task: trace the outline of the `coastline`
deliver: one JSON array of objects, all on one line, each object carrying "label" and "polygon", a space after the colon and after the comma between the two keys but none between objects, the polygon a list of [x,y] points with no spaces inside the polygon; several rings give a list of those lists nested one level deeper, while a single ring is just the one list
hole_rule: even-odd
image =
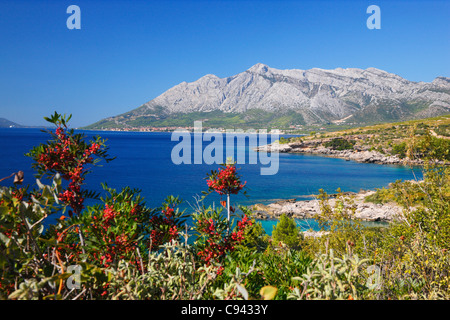
[{"label": "coastline", "polygon": [[354,161],[364,163],[386,164],[393,165],[421,165],[425,162],[420,159],[411,160],[406,158],[402,159],[395,155],[387,155],[375,150],[371,150],[367,148],[340,150],[336,150],[322,146],[328,139],[319,139],[317,140],[312,140],[301,142],[294,142],[282,144],[277,141],[273,143],[254,148],[254,151],[261,152],[297,153],[324,156],[343,159],[349,161]]},{"label": "coastline", "polygon": [[[377,222],[391,222],[402,218],[403,208],[393,202],[381,204],[377,204],[369,202],[365,202],[365,198],[377,192],[373,190],[362,190],[357,193],[349,192],[341,193],[347,201],[344,203],[345,208],[355,210],[353,218],[360,221]],[[314,219],[321,213],[320,204],[320,200],[316,199],[310,200],[303,200],[289,199],[287,200],[281,200],[267,205],[261,204],[254,204],[252,208],[255,214],[255,218],[259,220],[279,219],[283,213],[290,217],[297,219]],[[336,204],[336,195],[329,195],[328,203],[332,209]]]},{"label": "coastline", "polygon": [[[363,163],[371,163],[385,165],[417,166],[423,164],[424,160],[418,160],[402,159],[395,155],[387,155],[375,150],[371,150],[366,147],[357,147],[347,150],[336,150],[322,146],[322,144],[332,139],[313,139],[315,140],[298,141],[280,144],[279,141],[254,148],[255,152],[266,152],[295,153],[312,155],[336,158]],[[345,208],[354,210],[353,219],[363,222],[379,222],[390,223],[394,221],[403,219],[402,211],[405,209],[393,202],[381,204],[377,204],[369,202],[365,202],[365,198],[375,193],[377,190],[362,190],[356,193],[354,192],[343,192],[342,194],[346,200],[344,206]],[[320,202],[317,198],[312,200],[300,200],[294,199],[280,200],[266,205],[259,203],[253,205],[252,208],[255,214],[255,218],[259,220],[278,220],[282,214],[295,219],[314,219],[321,213]],[[308,231],[303,231],[304,236],[316,237],[327,233],[326,232]],[[334,208],[337,200],[335,195],[329,195],[328,203],[331,208]]]}]

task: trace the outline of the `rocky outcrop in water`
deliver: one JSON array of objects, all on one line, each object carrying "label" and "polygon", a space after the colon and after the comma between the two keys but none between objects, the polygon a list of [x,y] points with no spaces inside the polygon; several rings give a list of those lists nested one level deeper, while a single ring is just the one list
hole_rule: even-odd
[{"label": "rocky outcrop in water", "polygon": [[[320,207],[320,203],[318,199],[297,201],[296,199],[291,199],[287,200],[283,200],[266,205],[262,204],[256,204],[253,206],[253,210],[257,219],[277,219],[283,214],[298,219],[315,218],[321,212]],[[355,213],[353,218],[364,221],[379,221],[390,222],[402,217],[402,208],[394,203],[378,204],[367,202],[365,202],[365,198],[376,191],[362,191],[358,193],[346,193],[346,197],[351,197],[352,206],[355,206]],[[328,201],[329,205],[333,208],[337,202],[336,198],[330,198]],[[346,206],[350,206],[347,202]]]}]

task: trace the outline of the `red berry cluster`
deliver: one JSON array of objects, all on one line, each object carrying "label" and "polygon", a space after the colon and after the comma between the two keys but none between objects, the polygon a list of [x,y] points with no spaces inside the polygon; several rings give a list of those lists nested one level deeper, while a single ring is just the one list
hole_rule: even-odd
[{"label": "red berry cluster", "polygon": [[[106,204],[101,216],[93,215],[93,220],[92,229],[95,233],[98,239],[101,240],[104,246],[101,251],[93,253],[93,257],[101,262],[103,266],[108,267],[116,260],[125,258],[134,251],[137,245],[137,242],[133,240],[135,234],[117,233],[116,227],[121,222],[115,220],[121,217],[121,215],[114,207],[115,206]],[[128,220],[137,214],[139,207],[136,205],[131,208],[129,216],[124,211],[122,216]],[[135,260],[131,260],[130,263],[135,264]]]},{"label": "red berry cluster", "polygon": [[217,173],[215,170],[211,175],[208,176],[207,184],[210,190],[214,190],[221,195],[226,194],[236,194],[245,187],[246,181],[242,184],[239,177],[236,173],[236,168],[234,164],[226,164],[223,169],[222,166]]},{"label": "red berry cluster", "polygon": [[241,242],[244,238],[245,229],[253,224],[251,221],[245,214],[241,221],[237,222],[237,230],[228,235],[224,235],[222,230],[221,232],[212,218],[198,221],[198,231],[204,234],[207,238],[204,249],[197,253],[200,258],[208,265],[210,264],[212,260],[218,260],[225,255],[227,251],[231,251],[235,249],[235,245]]},{"label": "red berry cluster", "polygon": [[243,239],[244,241],[244,234],[245,230],[247,227],[252,225],[252,222],[245,214],[241,221],[238,221],[237,226],[237,231],[233,232],[231,235],[232,240],[237,242],[240,243]]},{"label": "red berry cluster", "polygon": [[[107,204],[105,204],[105,208],[103,211],[104,227],[105,227],[109,226],[111,219],[112,221],[117,214],[117,212],[115,212],[113,206],[111,206]],[[94,218],[96,218],[95,216]]]},{"label": "red berry cluster", "polygon": [[60,173],[64,179],[69,181],[68,188],[59,194],[59,200],[69,205],[75,213],[80,213],[83,208],[84,199],[81,194],[81,186],[84,180],[84,175],[86,171],[84,167],[85,165],[93,162],[93,155],[97,154],[101,147],[98,143],[92,143],[89,145],[83,146],[75,141],[71,136],[66,133],[64,127],[58,126],[55,133],[56,138],[55,142],[44,146],[44,150],[39,155],[36,159],[43,169],[47,171]]},{"label": "red berry cluster", "polygon": [[179,235],[179,231],[176,223],[176,219],[174,215],[175,210],[171,207],[167,207],[161,211],[161,215],[153,216],[150,220],[152,230],[150,234],[152,245],[152,250],[158,250],[159,246],[174,239],[178,239]]},{"label": "red berry cluster", "polygon": [[222,233],[217,230],[214,220],[210,218],[198,221],[198,231],[202,233],[207,237],[206,244],[204,249],[198,252],[198,256],[208,265],[209,265],[212,259],[216,259],[224,255],[226,251],[230,249],[229,246],[229,241],[228,241],[222,237]]}]

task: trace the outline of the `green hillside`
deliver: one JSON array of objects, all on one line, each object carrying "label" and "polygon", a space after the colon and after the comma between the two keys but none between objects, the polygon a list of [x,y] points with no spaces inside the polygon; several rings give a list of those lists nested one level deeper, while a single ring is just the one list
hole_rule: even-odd
[{"label": "green hillside", "polygon": [[228,113],[221,111],[182,113],[176,113],[168,115],[161,112],[148,115],[144,114],[134,115],[132,111],[113,118],[105,119],[83,128],[85,129],[98,129],[127,128],[156,127],[156,128],[167,127],[192,127],[195,121],[203,121],[203,127],[232,129],[236,128],[243,129],[278,128],[288,128],[294,125],[304,125],[305,122],[301,114],[293,111],[287,111],[283,113],[273,113],[257,109],[253,109],[243,113]]}]

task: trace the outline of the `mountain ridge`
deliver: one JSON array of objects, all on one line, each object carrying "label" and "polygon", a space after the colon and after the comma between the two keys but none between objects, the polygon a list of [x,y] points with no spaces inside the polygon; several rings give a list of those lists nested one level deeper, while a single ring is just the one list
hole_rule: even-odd
[{"label": "mountain ridge", "polygon": [[[296,69],[276,69],[261,63],[257,63],[248,69],[233,76],[220,78],[213,74],[207,74],[192,82],[183,82],[169,89],[157,97],[128,112],[102,120],[86,128],[113,127],[128,127],[157,126],[185,124],[189,120],[204,119],[213,112],[214,120],[208,119],[211,125],[241,125],[257,121],[257,115],[262,116],[262,125],[278,124],[283,125],[302,125],[321,124],[338,121],[353,122],[358,125],[378,121],[384,122],[429,117],[450,113],[450,77],[437,77],[431,82],[412,82],[392,73],[372,67],[367,69],[351,68],[322,69],[314,68],[306,70]],[[233,118],[237,115],[245,120],[233,122]]]}]

